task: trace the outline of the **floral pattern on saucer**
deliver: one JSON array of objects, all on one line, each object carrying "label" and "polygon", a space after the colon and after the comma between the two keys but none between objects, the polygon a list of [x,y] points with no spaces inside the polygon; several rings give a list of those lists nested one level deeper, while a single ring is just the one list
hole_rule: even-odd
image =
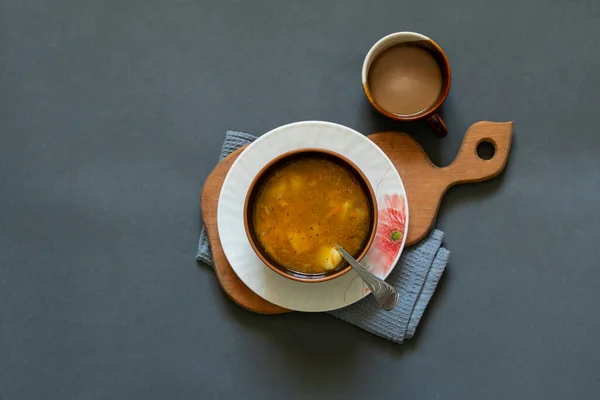
[{"label": "floral pattern on saucer", "polygon": [[[385,279],[395,265],[402,250],[407,226],[407,203],[404,195],[395,193],[393,194],[384,194],[382,201],[377,202],[384,205],[378,208],[378,224],[377,229],[373,243],[367,254],[363,260],[363,264],[378,277]],[[369,293],[370,291],[364,282],[357,275],[348,285],[347,291],[354,285],[361,285],[363,293]]]},{"label": "floral pattern on saucer", "polygon": [[369,258],[370,263],[377,262],[372,271],[377,275],[386,276],[390,268],[392,267],[398,253],[401,249],[406,228],[406,204],[404,196],[397,194],[390,195],[385,195],[384,202],[385,206],[379,209],[378,227],[372,247],[369,253],[373,253]]}]

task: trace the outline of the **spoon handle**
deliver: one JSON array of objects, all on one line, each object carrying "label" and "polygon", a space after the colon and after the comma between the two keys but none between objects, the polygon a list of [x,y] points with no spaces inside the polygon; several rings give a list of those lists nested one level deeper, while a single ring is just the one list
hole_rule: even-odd
[{"label": "spoon handle", "polygon": [[352,267],[362,279],[371,291],[382,308],[387,311],[392,310],[396,305],[399,299],[399,296],[395,288],[376,276],[356,260],[340,246],[338,250],[342,256]]}]

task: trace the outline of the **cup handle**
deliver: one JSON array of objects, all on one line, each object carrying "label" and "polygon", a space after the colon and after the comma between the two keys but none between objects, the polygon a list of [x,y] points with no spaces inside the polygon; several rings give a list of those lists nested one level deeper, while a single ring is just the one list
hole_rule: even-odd
[{"label": "cup handle", "polygon": [[427,121],[430,126],[433,130],[437,136],[441,138],[446,136],[448,132],[446,125],[437,113],[434,114],[427,118]]}]

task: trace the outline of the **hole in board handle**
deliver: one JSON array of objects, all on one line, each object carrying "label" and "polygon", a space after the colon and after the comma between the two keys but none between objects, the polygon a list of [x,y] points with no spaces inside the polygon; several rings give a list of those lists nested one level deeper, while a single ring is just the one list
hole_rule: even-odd
[{"label": "hole in board handle", "polygon": [[492,142],[488,140],[484,139],[477,146],[476,151],[479,158],[483,160],[491,160],[494,156],[496,151],[495,144]]}]

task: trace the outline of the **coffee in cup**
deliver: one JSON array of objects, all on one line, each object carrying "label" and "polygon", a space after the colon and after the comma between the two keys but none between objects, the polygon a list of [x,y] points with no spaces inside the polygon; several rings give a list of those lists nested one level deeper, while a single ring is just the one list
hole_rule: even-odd
[{"label": "coffee in cup", "polygon": [[448,133],[445,125],[439,116],[435,113],[448,95],[451,79],[449,63],[441,48],[434,42],[425,36],[411,32],[401,32],[386,36],[375,44],[369,52],[363,65],[363,87],[369,100],[374,107],[386,116],[397,120],[408,121],[426,118],[438,136],[443,137]]}]

